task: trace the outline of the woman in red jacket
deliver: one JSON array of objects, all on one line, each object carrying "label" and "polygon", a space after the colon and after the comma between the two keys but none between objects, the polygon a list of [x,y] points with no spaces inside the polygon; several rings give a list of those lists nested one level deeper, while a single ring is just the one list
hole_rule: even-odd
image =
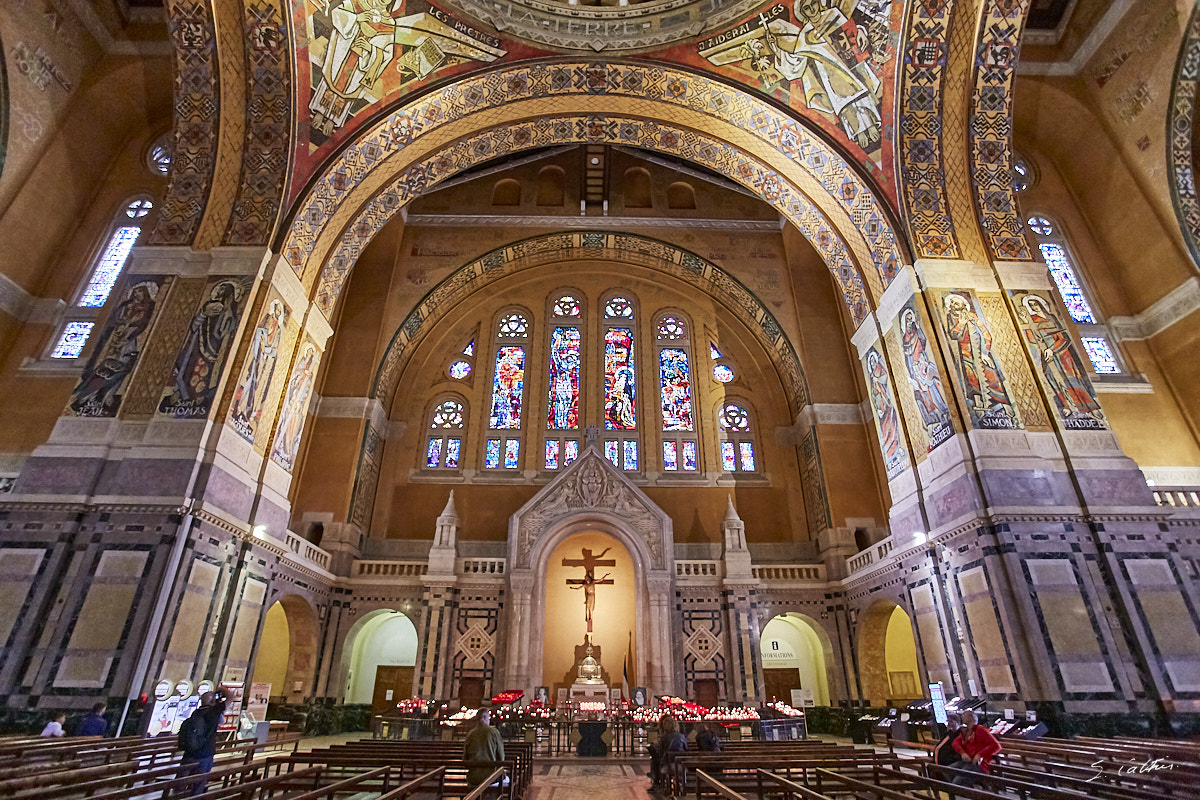
[{"label": "woman in red jacket", "polygon": [[956,772],[951,783],[963,786],[972,786],[979,782],[979,777],[990,772],[991,759],[1001,751],[1001,746],[989,730],[977,724],[976,714],[972,711],[962,711],[963,726],[958,737],[953,740],[953,747],[961,756],[960,763],[952,768]]}]

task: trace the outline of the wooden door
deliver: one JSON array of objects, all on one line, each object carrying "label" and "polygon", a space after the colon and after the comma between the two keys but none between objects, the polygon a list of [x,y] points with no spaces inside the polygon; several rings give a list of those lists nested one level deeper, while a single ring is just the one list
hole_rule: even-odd
[{"label": "wooden door", "polygon": [[719,681],[716,679],[695,679],[693,685],[693,689],[695,696],[695,702],[702,706],[711,708],[719,705]]},{"label": "wooden door", "polygon": [[786,703],[791,704],[791,690],[802,688],[799,676],[799,670],[795,668],[763,668],[765,699],[773,698]]},{"label": "wooden door", "polygon": [[389,666],[381,665],[377,667],[372,702],[372,714],[379,714],[386,713],[394,709],[397,703],[410,697],[415,668],[411,666]]}]

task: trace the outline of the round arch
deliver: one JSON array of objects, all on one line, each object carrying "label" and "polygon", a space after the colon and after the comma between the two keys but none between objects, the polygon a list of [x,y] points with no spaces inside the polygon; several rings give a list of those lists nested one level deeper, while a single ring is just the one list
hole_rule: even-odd
[{"label": "round arch", "polygon": [[865,318],[870,298],[878,299],[904,260],[888,203],[848,160],[805,123],[732,85],[681,69],[633,62],[532,61],[483,71],[410,102],[361,130],[309,185],[277,247],[308,288],[316,285],[315,302],[324,315],[331,316],[345,278],[360,252],[385,222],[415,195],[480,162],[521,150],[564,143],[615,143],[668,153],[715,170],[752,190],[797,226],[829,264],[856,324]]},{"label": "round arch", "polygon": [[276,599],[267,610],[261,627],[252,680],[271,684],[271,696],[284,698],[284,702],[300,702],[312,693],[316,668],[318,645],[318,622],[316,612],[306,598],[293,594],[286,594]]},{"label": "round arch", "polygon": [[[762,648],[762,660],[764,671],[774,667],[768,649],[773,626],[780,625],[796,633],[779,637],[793,645],[792,658],[780,658],[775,661],[785,668],[795,669],[800,680],[800,689],[812,689],[814,704],[818,706],[831,706],[836,692],[836,668],[832,641],[821,624],[810,616],[796,611],[780,611],[777,615],[766,619],[760,631],[759,641]],[[790,697],[783,696],[778,698],[790,704]],[[771,694],[769,685],[764,687],[767,696]]]},{"label": "round arch", "polygon": [[911,617],[902,607],[893,601],[881,598],[875,601],[863,615],[858,634],[858,664],[863,698],[873,705],[883,705],[890,699],[908,699],[919,696],[920,678],[921,672],[918,660],[915,634]]},{"label": "round arch", "polygon": [[[404,612],[389,608],[381,608],[369,612],[356,621],[347,633],[342,646],[341,671],[341,694],[345,703],[371,703],[378,667],[393,666],[415,668],[418,643],[418,634],[413,620]],[[409,673],[409,686],[404,687],[404,697],[410,693],[412,677]]]}]

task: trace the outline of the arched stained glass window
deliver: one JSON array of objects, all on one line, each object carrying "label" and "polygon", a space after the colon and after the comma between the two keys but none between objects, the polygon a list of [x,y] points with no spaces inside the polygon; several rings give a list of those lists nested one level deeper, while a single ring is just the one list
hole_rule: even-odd
[{"label": "arched stained glass window", "polygon": [[526,365],[526,351],[524,346],[515,342],[524,342],[529,336],[529,316],[522,311],[509,311],[501,314],[496,330],[496,344],[488,430],[512,432],[486,438],[484,465],[485,469],[517,469],[519,465]]},{"label": "arched stained glass window", "polygon": [[604,441],[605,456],[615,465],[624,470],[632,471],[641,469],[638,447],[637,428],[637,390],[635,346],[635,333],[632,324],[635,315],[633,305],[627,297],[618,294],[607,299],[603,305],[605,318],[603,359],[604,379],[604,429],[615,434],[607,434]]},{"label": "arched stained glass window", "polygon": [[577,318],[581,316],[581,307],[579,302],[573,295],[563,295],[554,302],[552,309],[552,315],[557,318]]},{"label": "arched stained glass window", "polygon": [[620,296],[616,296],[609,299],[605,305],[605,314],[606,318],[615,319],[632,319],[634,315],[633,307],[627,298]]},{"label": "arched stained glass window", "polygon": [[[583,314],[579,300],[573,294],[563,294],[551,304],[551,326],[549,334],[548,395],[545,447],[543,467],[548,470],[556,470],[567,465],[577,458],[579,450],[578,432],[581,418],[581,353],[582,335],[578,323]],[[564,435],[559,432],[576,432]]]},{"label": "arched stained glass window", "polygon": [[721,409],[718,419],[721,442],[721,459],[722,469],[727,472],[756,472],[758,468],[750,414],[744,406],[737,402],[727,402]]},{"label": "arched stained glass window", "polygon": [[431,413],[425,453],[425,468],[430,469],[457,469],[460,465],[466,418],[465,408],[462,402],[456,399],[444,399],[436,404]]},{"label": "arched stained glass window", "polygon": [[1027,224],[1044,259],[1069,315],[1079,328],[1080,338],[1097,374],[1119,374],[1123,372],[1116,352],[1112,346],[1100,315],[1096,312],[1078,275],[1071,250],[1065,237],[1057,224],[1044,215],[1036,214],[1028,217]]},{"label": "arched stained glass window", "polygon": [[681,315],[669,313],[659,317],[656,323],[656,345],[658,361],[662,422],[663,470],[668,471],[698,471],[698,454],[692,385],[691,352],[688,323]]}]

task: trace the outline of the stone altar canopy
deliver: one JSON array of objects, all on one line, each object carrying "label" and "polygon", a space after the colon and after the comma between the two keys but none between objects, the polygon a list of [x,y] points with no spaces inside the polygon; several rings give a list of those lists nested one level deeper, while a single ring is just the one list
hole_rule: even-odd
[{"label": "stone altar canopy", "polygon": [[636,673],[655,693],[674,692],[681,665],[676,664],[670,633],[679,626],[673,625],[674,551],[672,520],[628,478],[605,459],[592,438],[579,457],[509,518],[509,586],[514,613],[507,615],[509,630],[505,685],[527,689],[542,684],[543,646],[546,615],[546,575],[551,555],[561,541],[576,533],[595,531],[609,535],[627,549],[634,564],[634,586],[626,589],[635,593],[637,654]]}]

